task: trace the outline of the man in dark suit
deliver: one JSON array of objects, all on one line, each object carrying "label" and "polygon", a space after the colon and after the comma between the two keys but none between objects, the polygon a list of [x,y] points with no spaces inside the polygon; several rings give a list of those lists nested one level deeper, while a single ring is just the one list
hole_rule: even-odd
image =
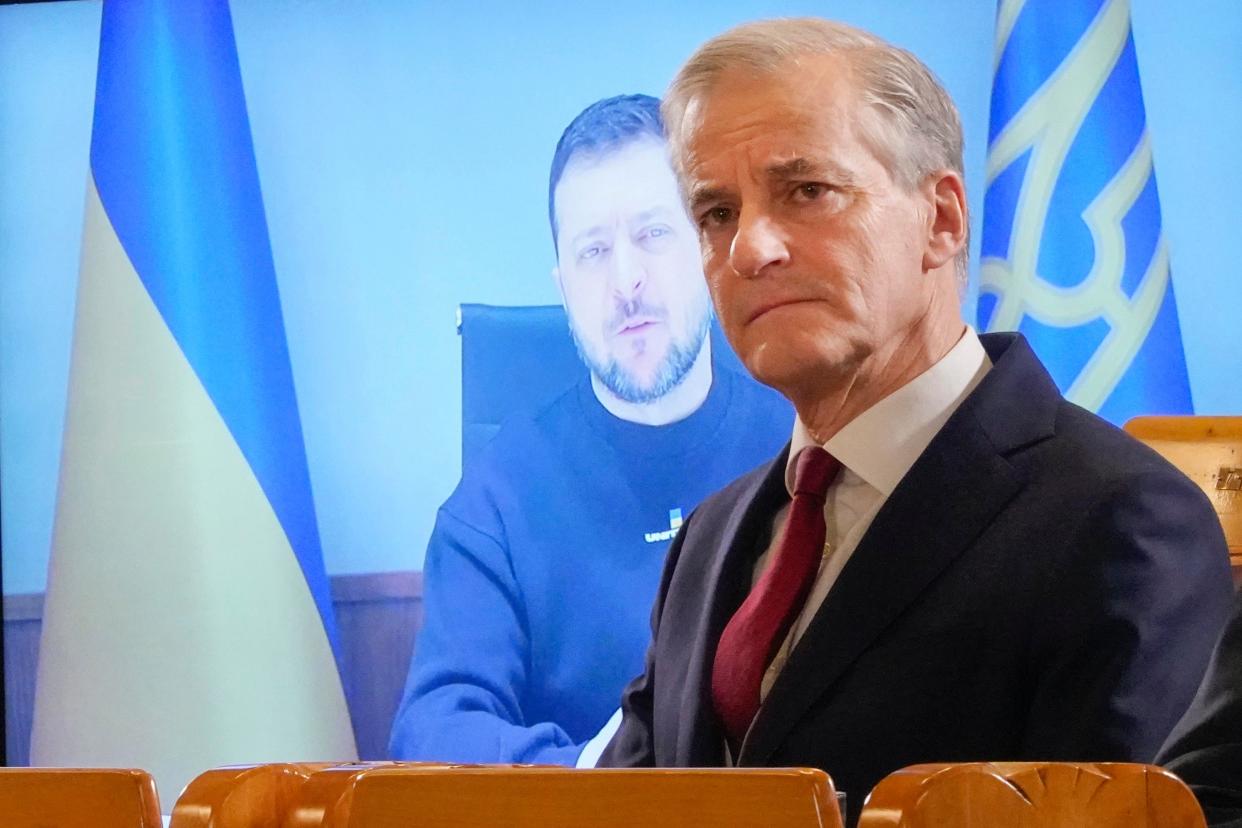
[{"label": "man in dark suit", "polygon": [[1159,457],[1093,415],[1065,402],[1021,336],[975,336],[959,315],[968,227],[957,110],[931,74],[914,56],[853,28],[814,19],[747,24],[706,43],[673,80],[664,108],[673,160],[699,232],[709,286],[724,331],[750,372],[791,400],[798,414],[791,443],[781,456],[705,501],[683,526],[669,554],[653,615],[653,638],[644,673],[625,691],[623,723],[600,763],[618,766],[790,765],[823,767],[858,803],[884,775],[915,762],[995,759],[1150,760],[1191,699],[1228,608],[1228,562],[1219,526],[1203,493]]},{"label": "man in dark suit", "polygon": [[1204,808],[1210,828],[1242,828],[1242,592],[1235,599],[1233,616],[1213,655],[1205,679],[1189,709],[1170,737],[1158,761],[1180,776],[1192,787]]}]

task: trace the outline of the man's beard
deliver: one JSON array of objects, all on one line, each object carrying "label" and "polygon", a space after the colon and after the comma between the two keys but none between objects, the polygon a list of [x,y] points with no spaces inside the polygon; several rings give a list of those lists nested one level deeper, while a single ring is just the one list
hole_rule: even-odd
[{"label": "man's beard", "polygon": [[598,360],[587,350],[571,322],[570,330],[580,358],[605,387],[618,398],[628,403],[643,404],[654,402],[669,393],[681,383],[696,362],[710,328],[711,314],[707,312],[703,314],[697,326],[683,339],[670,341],[668,351],[649,382],[645,384],[638,383],[630,372],[621,366],[615,358],[604,361]]}]

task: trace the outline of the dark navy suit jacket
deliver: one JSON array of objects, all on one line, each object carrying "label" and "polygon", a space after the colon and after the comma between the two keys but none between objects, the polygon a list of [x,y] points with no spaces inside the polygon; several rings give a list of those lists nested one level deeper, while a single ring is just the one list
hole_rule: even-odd
[{"label": "dark navy suit jacket", "polygon": [[1214,653],[1205,679],[1190,708],[1171,736],[1158,761],[1183,778],[1192,788],[1200,799],[1212,828],[1242,828],[1242,592],[1236,598],[1233,616]]},{"label": "dark navy suit jacket", "polygon": [[[819,766],[859,805],[881,777],[912,763],[978,760],[1150,760],[1190,702],[1228,611],[1230,588],[1227,551],[1218,521],[1203,493],[1159,456],[1090,413],[1066,402],[1020,335],[982,336],[994,367],[944,426],[882,507],[774,683],[736,760],[739,766]],[[623,695],[624,720],[599,764],[609,766],[719,766],[726,762],[723,732],[710,702],[710,669],[721,630],[749,591],[753,564],[768,543],[773,515],[786,500],[784,454],[701,503],[671,547],[653,613],[653,638],[644,670]]]}]

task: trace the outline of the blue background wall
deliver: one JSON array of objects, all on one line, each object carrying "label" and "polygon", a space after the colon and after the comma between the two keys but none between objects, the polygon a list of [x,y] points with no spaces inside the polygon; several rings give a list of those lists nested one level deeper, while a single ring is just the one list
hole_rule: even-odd
[{"label": "blue background wall", "polygon": [[[453,314],[458,303],[533,304],[557,301],[549,273],[554,263],[545,210],[547,165],[560,130],[587,102],[621,92],[659,92],[696,43],[738,21],[766,16],[815,13],[859,24],[917,52],[940,76],[962,109],[977,241],[990,85],[994,9],[987,0],[850,0],[792,3],[731,0],[685,6],[648,0],[603,4],[480,2],[465,16],[439,3],[377,0],[233,0],[234,19],[328,569],[334,573],[419,569],[435,510],[459,477],[460,361]],[[87,171],[100,5],[86,1],[0,7],[0,442],[5,592],[42,591],[53,515]],[[1242,295],[1233,249],[1242,229],[1242,163],[1242,6],[1231,0],[1203,0],[1180,7],[1158,0],[1133,0],[1134,27],[1194,400],[1199,413],[1242,413],[1242,338],[1236,335]],[[964,306],[973,318],[973,291]]]}]

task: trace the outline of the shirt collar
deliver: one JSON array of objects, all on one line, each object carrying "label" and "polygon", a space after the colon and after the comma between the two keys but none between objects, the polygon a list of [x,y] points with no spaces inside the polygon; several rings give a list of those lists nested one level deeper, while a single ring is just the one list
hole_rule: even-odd
[{"label": "shirt collar", "polygon": [[[920,375],[860,414],[822,446],[848,469],[887,498],[959,405],[975,388],[992,365],[974,329],[967,326],[961,338],[946,355]],[[817,444],[799,417],[795,421],[785,476],[787,488],[792,496],[796,458],[801,449]]]}]

